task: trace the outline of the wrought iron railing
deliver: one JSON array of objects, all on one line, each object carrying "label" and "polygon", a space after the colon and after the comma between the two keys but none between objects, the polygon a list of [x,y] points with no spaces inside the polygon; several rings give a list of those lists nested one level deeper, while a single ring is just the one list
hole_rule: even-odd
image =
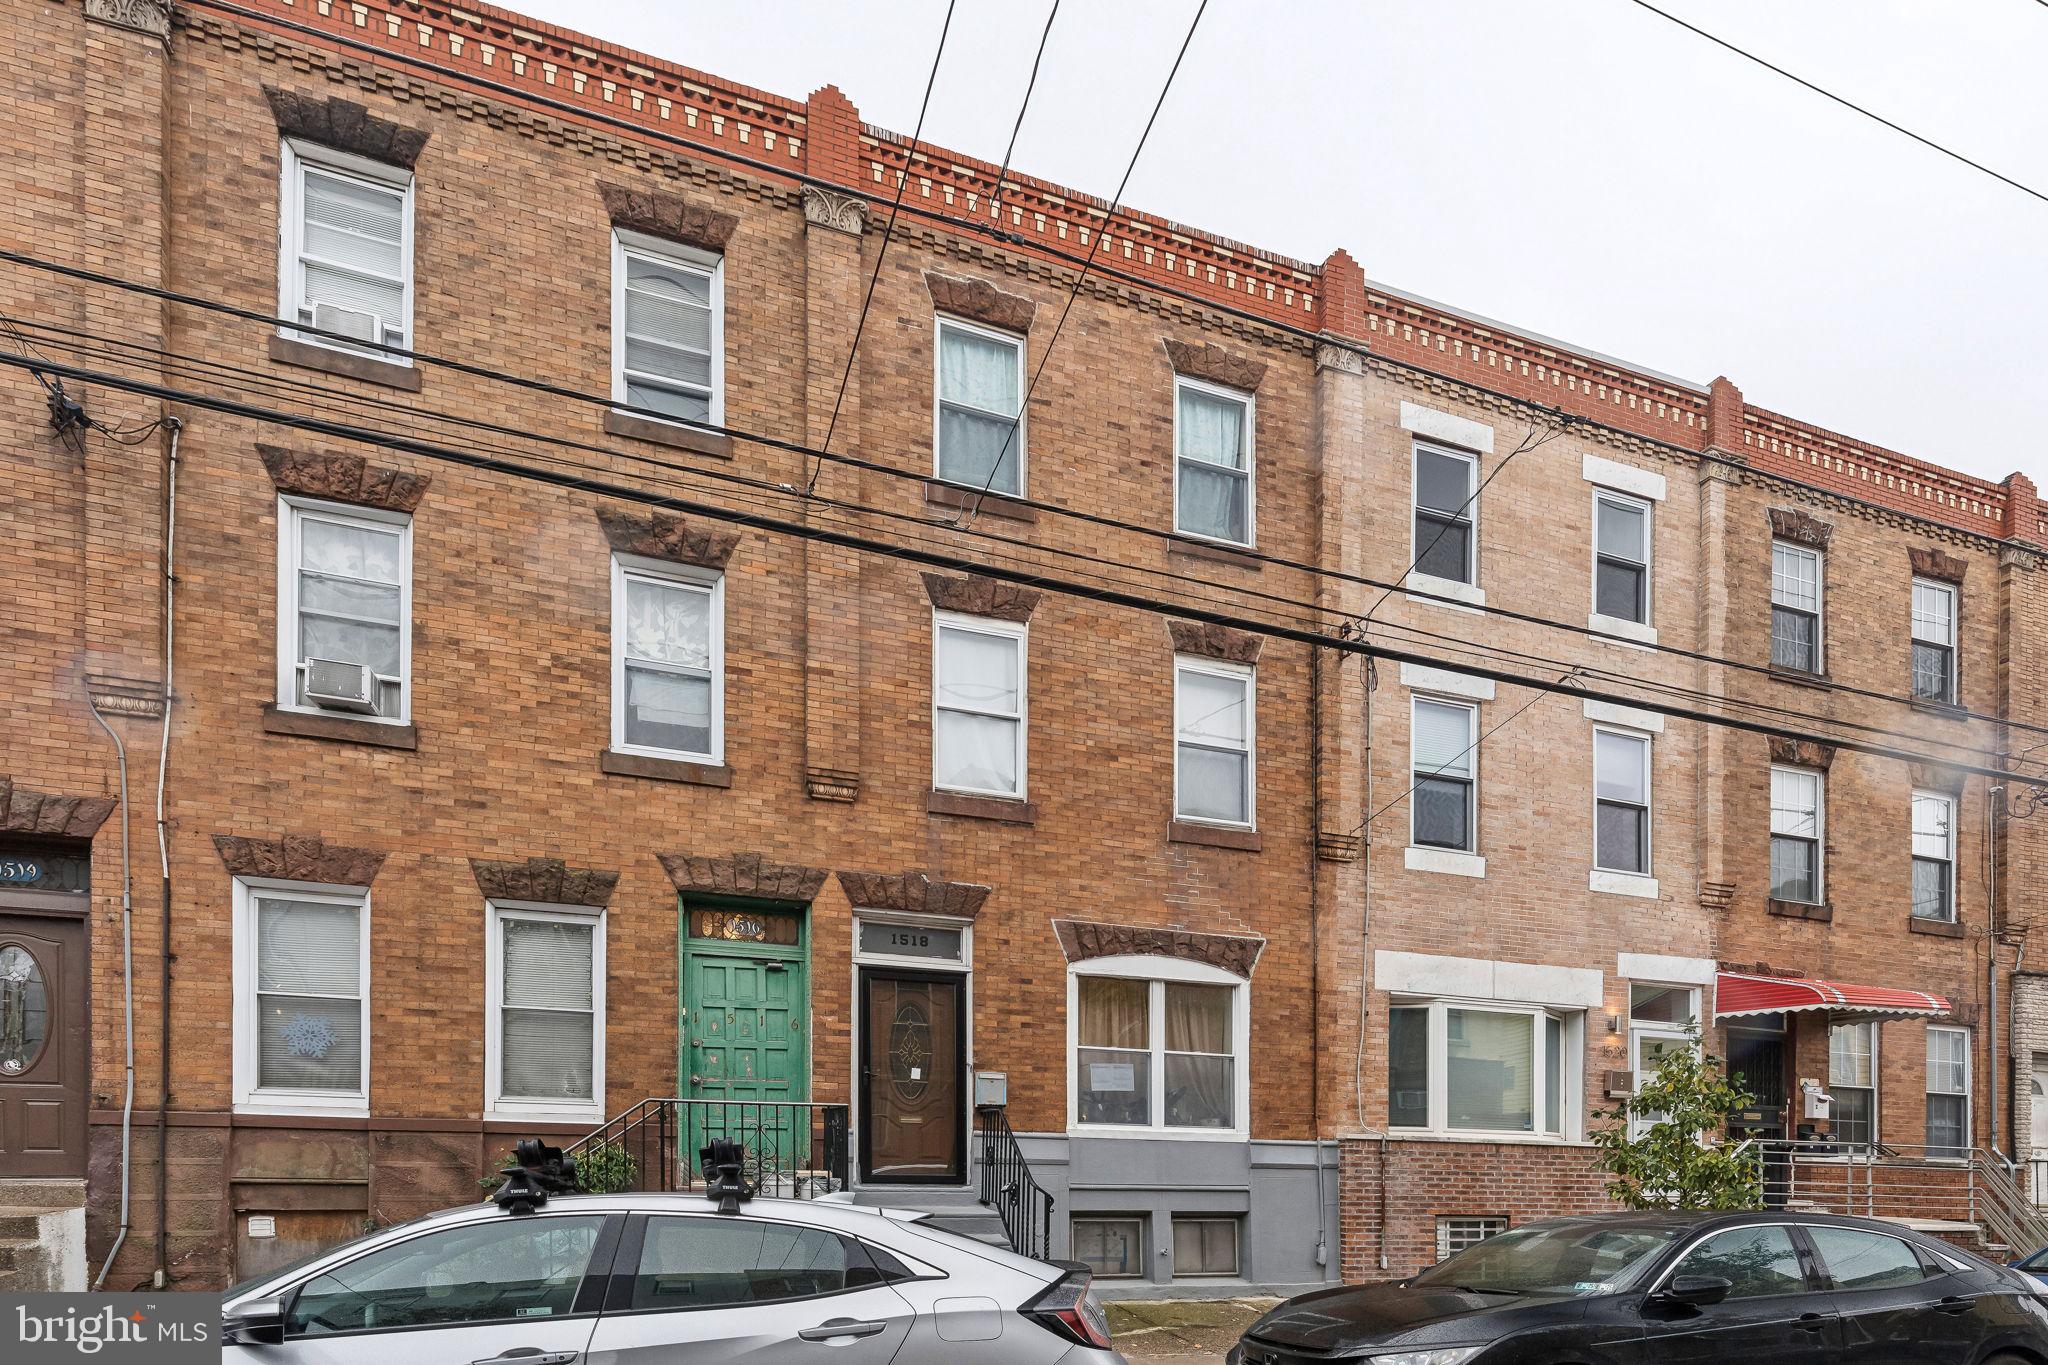
[{"label": "wrought iron railing", "polygon": [[654,1098],[642,1101],[566,1149],[576,1159],[584,1188],[597,1192],[655,1192],[701,1190],[704,1186],[700,1152],[714,1137],[736,1140],[746,1153],[746,1174],[762,1196],[807,1199],[848,1188],[848,1109],[847,1105]]},{"label": "wrought iron railing", "polygon": [[1054,1199],[1034,1178],[1002,1108],[986,1106],[975,1111],[979,1145],[979,1202],[996,1211],[1012,1249],[1022,1255],[1045,1260],[1051,1248]]},{"label": "wrought iron railing", "polygon": [[1999,1153],[1979,1148],[1860,1144],[1810,1140],[1802,1141],[1760,1141],[1752,1144],[1761,1162],[1766,1206],[1878,1217],[1971,1224],[1978,1228],[1987,1242],[2024,1255],[2048,1244],[2048,1212],[2036,1206],[2025,1183],[2029,1173]]}]

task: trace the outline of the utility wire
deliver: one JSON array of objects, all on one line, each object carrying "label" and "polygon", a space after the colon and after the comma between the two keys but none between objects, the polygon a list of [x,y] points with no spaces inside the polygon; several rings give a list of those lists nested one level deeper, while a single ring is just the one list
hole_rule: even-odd
[{"label": "utility wire", "polygon": [[1000,226],[1000,209],[1008,173],[1021,129],[1030,104],[1049,37],[1059,9],[1060,0],[1053,0],[1038,44],[1025,89],[996,180],[995,188],[989,200],[991,221]]}]

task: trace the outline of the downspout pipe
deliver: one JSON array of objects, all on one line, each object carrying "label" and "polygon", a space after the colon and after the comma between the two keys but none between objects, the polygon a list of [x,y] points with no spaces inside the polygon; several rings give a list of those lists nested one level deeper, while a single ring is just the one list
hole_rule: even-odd
[{"label": "downspout pipe", "polygon": [[167,1129],[171,1048],[170,1044],[171,875],[168,853],[166,806],[166,774],[173,706],[176,503],[182,421],[175,416],[164,419],[169,431],[163,597],[164,632],[163,649],[162,720],[156,783],[155,819],[161,871],[159,959],[159,1096],[156,1119],[157,1178],[156,1207],[156,1262],[152,1287],[162,1291],[168,1281],[167,1218]]},{"label": "downspout pipe", "polygon": [[134,1010],[132,933],[133,923],[132,881],[130,857],[128,773],[125,747],[119,735],[100,712],[87,683],[87,702],[94,718],[115,745],[119,778],[119,805],[121,820],[122,902],[122,944],[125,1052],[120,1175],[120,1220],[117,1233],[92,1287],[103,1290],[108,1273],[127,1238],[130,1225],[131,1133],[135,1085]]}]

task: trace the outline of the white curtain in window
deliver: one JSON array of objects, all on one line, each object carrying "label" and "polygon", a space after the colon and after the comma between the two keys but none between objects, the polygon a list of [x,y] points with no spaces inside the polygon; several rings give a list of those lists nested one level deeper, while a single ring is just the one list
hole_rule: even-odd
[{"label": "white curtain in window", "polygon": [[1815,613],[1819,611],[1819,557],[1812,551],[1782,544],[1773,544],[1773,604]]},{"label": "white curtain in window", "polygon": [[634,577],[626,578],[627,619],[624,644],[627,658],[707,670],[711,661],[709,627],[712,595],[704,588]]},{"label": "white curtain in window", "polygon": [[301,656],[368,665],[378,675],[394,678],[400,671],[400,635],[402,535],[401,531],[307,516],[300,518],[299,627]]},{"label": "white curtain in window", "polygon": [[935,781],[941,786],[1013,794],[1019,787],[1017,753],[1020,722],[1020,641],[1015,637],[941,626],[935,687]]},{"label": "white curtain in window", "polygon": [[504,917],[500,922],[502,937],[502,1094],[525,1098],[585,1100],[593,1099],[594,1052],[593,976],[596,925]]},{"label": "white curtain in window", "polygon": [[1178,813],[1185,817],[1243,823],[1249,820],[1249,679],[1184,668],[1178,672]]},{"label": "white curtain in window", "polygon": [[1534,1019],[1528,1015],[1452,1009],[1446,1011],[1447,1123],[1453,1128],[1517,1131],[1534,1130]]},{"label": "white curtain in window", "polygon": [[1951,804],[1945,797],[1915,794],[1912,798],[1912,852],[1914,857],[1947,861],[1952,857]]},{"label": "white curtain in window", "polygon": [[1245,406],[1242,402],[1183,386],[1179,391],[1177,431],[1181,461],[1178,473],[1178,528],[1194,534],[1241,542],[1248,540],[1247,519],[1248,486],[1244,432]]},{"label": "white curtain in window", "polygon": [[1874,1042],[1871,1025],[1867,1023],[1833,1025],[1830,1032],[1830,1084],[1867,1088],[1873,1085]]},{"label": "white curtain in window", "polygon": [[362,1059],[360,952],[360,907],[263,896],[256,901],[257,1030],[258,1084],[265,1088],[356,1091],[362,1086]]},{"label": "white curtain in window", "polygon": [[1951,647],[1954,643],[1954,601],[1953,590],[1943,585],[1915,582],[1912,587],[1912,635],[1916,640]]},{"label": "white curtain in window", "polygon": [[1934,1092],[1961,1095],[1967,1090],[1967,1035],[1960,1030],[1931,1028],[1927,1031],[1928,1073],[1927,1090]]},{"label": "white curtain in window", "polygon": [[1818,837],[1819,777],[1813,772],[1779,769],[1773,769],[1771,776],[1772,798],[1772,833],[1810,839]]},{"label": "white curtain in window", "polygon": [[1021,433],[1015,420],[1019,412],[1019,347],[1014,344],[955,327],[942,325],[939,330],[940,372],[939,382],[940,420],[938,472],[942,478],[1015,495],[1020,489]]},{"label": "white curtain in window", "polygon": [[1647,804],[1645,757],[1648,741],[1641,738],[1596,730],[1596,799],[1621,802],[1639,806]]}]

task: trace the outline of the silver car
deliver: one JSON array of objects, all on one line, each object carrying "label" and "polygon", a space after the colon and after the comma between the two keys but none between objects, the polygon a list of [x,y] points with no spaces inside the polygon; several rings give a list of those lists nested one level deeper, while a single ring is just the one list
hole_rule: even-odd
[{"label": "silver car", "polygon": [[377,1233],[233,1287],[223,1299],[223,1359],[231,1365],[687,1365],[737,1360],[766,1365],[1122,1365],[1085,1269],[1047,1264],[919,1223],[915,1215],[839,1202],[754,1199],[727,1213],[701,1196],[681,1194],[558,1196],[532,1212],[510,1213],[489,1202],[446,1211]]}]

